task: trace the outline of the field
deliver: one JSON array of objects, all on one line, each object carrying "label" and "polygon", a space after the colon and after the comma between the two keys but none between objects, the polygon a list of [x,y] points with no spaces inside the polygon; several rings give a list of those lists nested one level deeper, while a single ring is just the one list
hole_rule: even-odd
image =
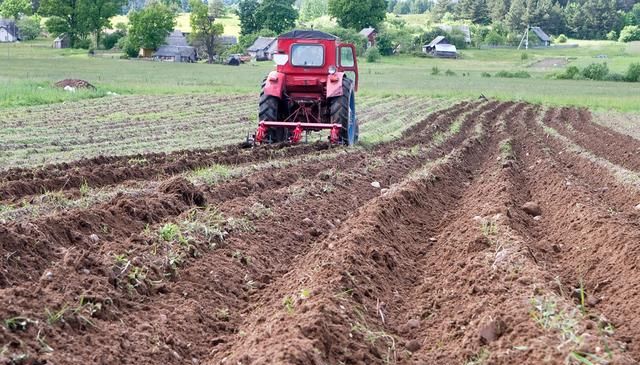
[{"label": "field", "polygon": [[[257,86],[272,66],[263,62],[234,67],[199,64],[187,65],[120,60],[107,53],[89,57],[83,51],[49,49],[47,40],[17,45],[1,45],[0,90],[0,364],[519,364],[636,364],[640,359],[640,275],[638,271],[640,247],[640,84],[630,83],[546,80],[557,58],[583,67],[605,53],[612,71],[622,72],[640,53],[637,43],[627,46],[609,42],[585,43],[575,49],[530,50],[526,61],[514,50],[468,50],[456,61],[399,57],[363,64],[357,104],[361,136],[357,147],[328,146],[325,134],[312,134],[306,144],[241,148],[246,135],[256,129]],[[84,78],[97,86],[97,91],[64,92],[51,86],[62,78]],[[480,74],[526,69],[532,79],[485,78]]]},{"label": "field", "polygon": [[[607,62],[613,72],[624,72],[631,62],[637,62],[640,49],[635,43],[627,45],[604,41],[583,43],[581,47],[569,49],[544,49],[528,50],[528,60],[521,60],[522,50],[463,50],[461,60],[444,60],[407,57],[388,57],[377,63],[361,62],[362,95],[371,96],[402,96],[443,97],[456,99],[477,98],[480,94],[502,100],[517,100],[561,106],[582,106],[596,109],[638,112],[640,108],[637,98],[640,93],[640,83],[634,83],[558,80],[546,80],[545,75],[563,68],[548,69],[535,66],[537,61],[561,57],[569,60],[568,64],[583,67],[593,62]],[[107,92],[132,95],[168,95],[201,93],[226,95],[254,93],[264,76],[274,66],[270,63],[254,63],[235,68],[221,65],[191,64],[173,64],[113,59],[120,55],[110,53],[89,57],[83,50],[51,50],[49,41],[41,40],[17,45],[0,44],[0,55],[3,64],[0,70],[0,80],[6,87],[0,90],[0,108],[35,105],[88,98],[104,97]],[[97,86],[98,91],[89,93],[70,93],[51,87],[54,82],[69,77],[85,79]],[[533,76],[529,79],[483,78],[482,72],[493,74],[500,71],[527,71]],[[605,61],[594,57],[603,54],[609,56]],[[437,75],[431,75],[435,66],[441,72]],[[445,75],[447,70],[454,73],[450,76]]]},{"label": "field", "polygon": [[[28,128],[34,139],[29,149],[10,141],[3,165],[20,166],[44,162],[69,161],[40,168],[9,168],[0,174],[0,256],[0,314],[3,318],[0,358],[43,363],[232,363],[453,363],[468,364],[555,363],[633,364],[640,356],[637,303],[640,278],[637,270],[640,206],[640,141],[624,134],[628,127],[638,136],[637,123],[621,117],[620,113],[593,114],[586,109],[497,101],[365,97],[360,104],[363,144],[356,149],[330,148],[321,140],[295,147],[238,148],[233,133],[254,118],[245,97],[209,96],[188,97],[120,97],[107,104],[94,100],[31,111],[33,120],[47,119],[47,124],[32,127],[17,115],[2,116],[9,129]],[[46,128],[57,148],[33,147]],[[116,153],[122,156],[77,159],[82,156]],[[402,111],[390,121],[388,110]],[[135,153],[142,146],[154,153]],[[191,149],[164,154],[183,146]]]}]

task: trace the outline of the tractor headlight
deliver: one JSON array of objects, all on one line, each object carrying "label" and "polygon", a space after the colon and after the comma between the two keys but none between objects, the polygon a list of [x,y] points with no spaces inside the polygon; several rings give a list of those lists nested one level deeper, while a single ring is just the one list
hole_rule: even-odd
[{"label": "tractor headlight", "polygon": [[288,55],[284,54],[274,54],[273,57],[274,62],[279,66],[284,66],[288,61],[289,60]]},{"label": "tractor headlight", "polygon": [[337,71],[337,70],[336,66],[331,65],[328,69],[329,74],[332,75],[336,73]]}]

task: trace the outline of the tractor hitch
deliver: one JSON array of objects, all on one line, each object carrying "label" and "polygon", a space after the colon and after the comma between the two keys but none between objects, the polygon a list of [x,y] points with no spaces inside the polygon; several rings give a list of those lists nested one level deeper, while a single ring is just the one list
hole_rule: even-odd
[{"label": "tractor hitch", "polygon": [[267,132],[270,127],[282,128],[286,128],[292,131],[289,139],[292,144],[297,144],[302,140],[303,132],[308,131],[318,131],[324,129],[331,129],[329,139],[332,144],[336,144],[339,143],[339,135],[342,125],[338,124],[318,123],[283,122],[273,121],[261,121],[255,135],[255,143],[261,144],[267,137]]}]

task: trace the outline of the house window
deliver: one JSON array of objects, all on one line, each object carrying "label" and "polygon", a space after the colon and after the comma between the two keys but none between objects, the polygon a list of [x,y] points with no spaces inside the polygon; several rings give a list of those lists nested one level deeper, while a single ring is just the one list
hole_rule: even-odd
[{"label": "house window", "polygon": [[291,64],[294,66],[315,67],[319,67],[323,66],[324,62],[324,49],[322,45],[296,44],[292,46],[291,57]]}]

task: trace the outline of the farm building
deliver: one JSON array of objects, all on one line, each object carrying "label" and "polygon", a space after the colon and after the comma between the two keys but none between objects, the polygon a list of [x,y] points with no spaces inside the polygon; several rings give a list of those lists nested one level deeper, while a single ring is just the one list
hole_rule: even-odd
[{"label": "farm building", "polygon": [[434,48],[433,54],[437,57],[444,58],[456,58],[458,57],[457,50],[455,46],[456,45],[448,44],[437,44]]},{"label": "farm building", "polygon": [[154,60],[160,61],[173,62],[180,62],[193,63],[197,61],[197,53],[195,48],[190,46],[180,46],[162,45],[153,55]]},{"label": "farm building", "polygon": [[430,43],[424,45],[423,48],[423,52],[426,53],[430,53],[434,51],[437,44],[450,44],[450,42],[443,36],[437,36],[437,37],[433,39]]},{"label": "farm building", "polygon": [[375,28],[369,27],[361,30],[359,34],[364,37],[367,38],[367,44],[366,48],[370,48],[371,47],[376,46],[376,40],[378,32],[377,32]]},{"label": "farm building", "polygon": [[540,27],[531,27],[531,29],[534,33],[544,45],[544,46],[548,46],[547,47],[551,45],[551,40],[550,36],[545,33]]},{"label": "farm building", "polygon": [[457,51],[456,47],[449,42],[446,37],[442,36],[438,36],[429,43],[423,46],[423,53],[431,54],[437,57],[446,58],[457,58]]},{"label": "farm building", "polygon": [[58,37],[57,36],[53,42],[52,47],[58,49],[69,48],[70,46],[70,41],[69,37],[66,33],[61,33]]},{"label": "farm building", "polygon": [[189,45],[183,32],[179,30],[175,30],[169,34],[165,40],[165,45],[160,46],[156,52],[153,55],[154,60],[170,62],[184,62],[191,63],[197,61],[197,53],[196,48]]},{"label": "farm building", "polygon": [[258,37],[254,43],[247,49],[247,53],[254,59],[258,61],[262,61],[271,60],[273,55],[277,49],[277,39],[269,37]]},{"label": "farm building", "polygon": [[467,44],[471,44],[471,34],[469,26],[465,25],[439,25],[438,27],[443,30],[447,32],[447,33],[458,32],[462,33],[464,35],[464,39]]},{"label": "farm building", "polygon": [[168,35],[165,39],[165,43],[166,45],[177,46],[189,46],[187,39],[185,35],[182,31],[176,29]]},{"label": "farm building", "polygon": [[217,38],[220,44],[224,45],[225,46],[232,46],[237,45],[238,41],[238,38],[235,36],[228,35],[224,35]]},{"label": "farm building", "polygon": [[11,42],[15,42],[20,40],[19,34],[19,30],[15,22],[11,20],[5,19],[0,19],[0,43]]}]

